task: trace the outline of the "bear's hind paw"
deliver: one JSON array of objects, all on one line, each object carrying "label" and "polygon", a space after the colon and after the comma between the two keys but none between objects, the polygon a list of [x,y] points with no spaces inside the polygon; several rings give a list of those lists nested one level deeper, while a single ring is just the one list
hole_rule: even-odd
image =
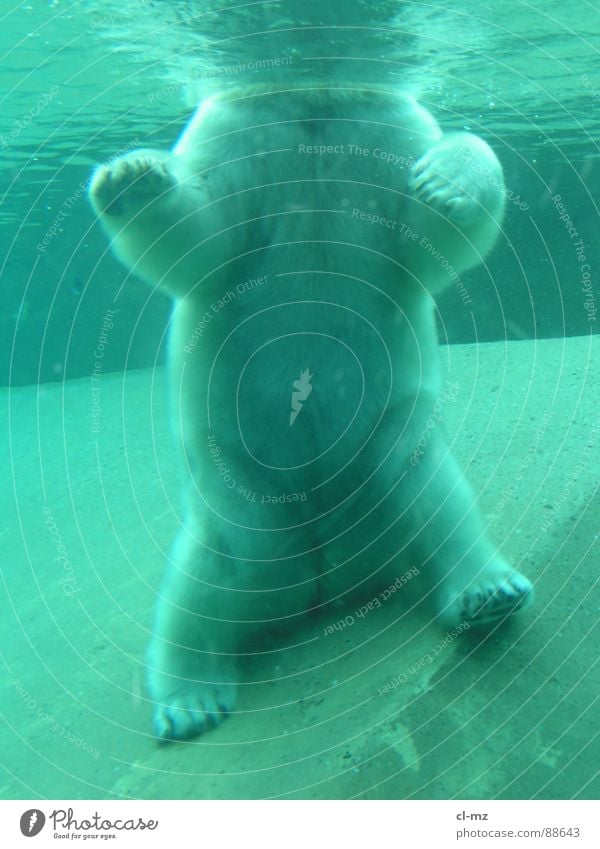
[{"label": "bear's hind paw", "polygon": [[454,602],[454,614],[451,618],[456,622],[474,627],[489,626],[496,624],[511,614],[529,607],[534,597],[534,591],[533,586],[527,578],[519,572],[515,571],[508,576],[501,580],[495,581],[491,579],[482,581],[465,590]]},{"label": "bear's hind paw", "polygon": [[200,735],[210,728],[218,725],[230,714],[234,701],[235,693],[233,685],[194,685],[180,691],[166,702],[155,704],[153,720],[155,736],[161,741],[185,740]]}]

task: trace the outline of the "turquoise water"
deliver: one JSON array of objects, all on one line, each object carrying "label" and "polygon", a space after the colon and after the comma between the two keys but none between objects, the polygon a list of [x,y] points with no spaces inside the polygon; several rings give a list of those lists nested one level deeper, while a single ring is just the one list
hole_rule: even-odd
[{"label": "turquoise water", "polygon": [[[366,3],[338,4],[302,3],[297,15],[294,3],[262,3],[212,14],[218,3],[149,2],[62,2],[16,5],[2,19],[3,124],[0,172],[4,193],[0,210],[4,248],[0,274],[7,303],[0,319],[2,381],[23,384],[85,375],[89,369],[88,341],[107,305],[119,295],[121,330],[105,354],[108,369],[148,366],[157,356],[155,343],[168,316],[168,302],[128,282],[121,267],[107,254],[82,190],[94,165],[133,145],[170,146],[203,93],[224,86],[323,75],[400,87],[422,98],[446,129],[473,129],[493,145],[504,165],[508,194],[506,231],[489,260],[489,275],[481,269],[472,273],[485,295],[472,310],[456,310],[447,295],[439,299],[441,335],[452,343],[586,334],[594,327],[584,306],[578,259],[571,239],[550,198],[559,192],[584,244],[591,268],[597,265],[598,118],[600,83],[595,72],[600,26],[597,11],[577,2],[547,2],[541,10],[524,3]],[[51,248],[41,253],[36,246],[54,226]]]},{"label": "turquoise water", "polygon": [[[1,228],[0,279],[4,308],[0,317],[3,418],[8,472],[3,481],[5,559],[3,569],[2,797],[296,798],[595,798],[600,754],[592,720],[597,690],[597,528],[598,359],[595,306],[598,295],[598,149],[600,13],[591,4],[550,0],[538,6],[519,2],[266,2],[240,8],[231,3],[155,0],[56,1],[14,4],[1,15],[2,125],[0,129]],[[424,613],[373,612],[363,630],[339,628],[331,641],[317,641],[310,629],[300,635],[295,651],[248,660],[248,687],[237,714],[217,732],[191,744],[158,749],[150,734],[150,711],[143,684],[143,660],[153,601],[179,510],[177,465],[168,429],[163,365],[169,303],[131,278],[110,254],[84,195],[92,167],[131,146],[171,146],[203,92],[247,83],[331,77],[400,88],[420,98],[446,128],[474,130],[492,144],[505,168],[508,204],[505,229],[486,265],[468,276],[483,295],[467,310],[446,294],[439,301],[439,326],[450,377],[465,387],[460,402],[446,411],[455,451],[482,495],[484,511],[504,549],[536,578],[539,602],[531,620],[479,643],[455,641],[431,663],[421,662],[442,640]],[[89,417],[98,401],[90,381],[99,344],[102,348],[101,422]],[[378,688],[405,675],[409,685],[374,701]]]}]

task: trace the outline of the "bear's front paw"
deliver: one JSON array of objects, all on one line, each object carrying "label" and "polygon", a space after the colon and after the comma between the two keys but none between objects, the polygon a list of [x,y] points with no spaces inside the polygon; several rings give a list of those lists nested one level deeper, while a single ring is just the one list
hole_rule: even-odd
[{"label": "bear's front paw", "polygon": [[150,202],[162,196],[167,192],[175,188],[178,179],[169,171],[164,155],[159,152],[139,150],[121,157],[110,163],[99,167],[95,173],[90,186],[90,197],[97,212],[110,216],[127,215],[146,206]]},{"label": "bear's front paw", "polygon": [[458,134],[446,138],[435,145],[414,164],[409,179],[408,188],[417,199],[435,209],[459,226],[469,225],[485,210],[496,217],[502,209],[504,184],[501,167],[494,153],[483,140],[468,134]]},{"label": "bear's front paw", "polygon": [[231,684],[210,684],[189,681],[183,683],[166,697],[158,698],[154,707],[153,722],[155,736],[162,741],[189,739],[199,735],[210,728],[219,725],[231,712],[235,699],[235,686]]}]

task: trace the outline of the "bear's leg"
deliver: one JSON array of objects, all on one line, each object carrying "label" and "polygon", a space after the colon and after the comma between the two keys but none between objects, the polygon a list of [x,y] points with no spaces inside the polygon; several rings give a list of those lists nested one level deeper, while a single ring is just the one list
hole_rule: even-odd
[{"label": "bear's leg", "polygon": [[159,740],[184,739],[200,734],[209,727],[220,723],[232,709],[235,697],[236,679],[234,656],[239,630],[236,593],[223,586],[224,579],[231,586],[233,576],[228,576],[226,560],[200,543],[191,532],[183,528],[174,544],[156,608],[154,632],[148,653],[148,680],[150,693],[154,701],[154,731]]},{"label": "bear's leg", "polygon": [[403,506],[410,516],[412,535],[408,546],[411,558],[421,569],[434,600],[437,614],[446,627],[454,627],[462,623],[472,626],[493,624],[516,610],[524,609],[533,599],[533,587],[529,580],[507,562],[488,539],[481,514],[471,490],[441,434],[434,431],[422,456],[407,474],[405,493],[411,501]]},{"label": "bear's leg", "polygon": [[[206,265],[206,249],[204,244],[210,236],[211,218],[204,210],[207,199],[197,180],[183,178],[178,158],[160,150],[143,149],[130,152],[98,168],[93,177],[89,191],[91,202],[111,240],[112,249],[126,266],[153,286],[157,285],[170,295],[177,298],[187,297],[198,283],[198,271]],[[211,242],[211,258],[215,258],[217,250]]]},{"label": "bear's leg", "polygon": [[[268,547],[259,533],[256,539],[243,528],[230,528],[222,537],[211,529],[211,519],[195,517],[178,533],[168,562],[156,609],[154,628],[148,654],[148,686],[154,704],[154,727],[156,736],[162,740],[186,739],[200,734],[221,722],[233,708],[238,678],[236,658],[253,652],[252,645],[257,635],[273,630],[292,631],[314,606],[315,590],[315,555],[310,552],[292,556],[286,546],[290,541],[285,534],[278,548],[269,535]],[[244,552],[243,557],[235,556],[236,551]]]}]

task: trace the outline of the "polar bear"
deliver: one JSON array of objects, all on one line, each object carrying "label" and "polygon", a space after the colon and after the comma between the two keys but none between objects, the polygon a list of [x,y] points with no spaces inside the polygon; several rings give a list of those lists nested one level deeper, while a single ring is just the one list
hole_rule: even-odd
[{"label": "polar bear", "polygon": [[488,538],[476,501],[449,449],[440,424],[429,425],[443,389],[438,359],[433,296],[481,261],[496,239],[504,211],[503,169],[485,141],[467,132],[443,133],[430,113],[411,96],[374,88],[295,85],[282,90],[248,87],[207,96],[171,152],[149,149],[132,151],[96,169],[89,196],[119,258],[132,272],[173,297],[169,359],[174,431],[181,445],[185,477],[183,519],[171,552],[158,602],[147,665],[156,736],[161,740],[190,738],[219,723],[232,709],[240,664],[254,634],[297,625],[307,615],[356,596],[364,600],[415,568],[443,627],[492,624],[532,602],[532,583],[506,561]]}]

